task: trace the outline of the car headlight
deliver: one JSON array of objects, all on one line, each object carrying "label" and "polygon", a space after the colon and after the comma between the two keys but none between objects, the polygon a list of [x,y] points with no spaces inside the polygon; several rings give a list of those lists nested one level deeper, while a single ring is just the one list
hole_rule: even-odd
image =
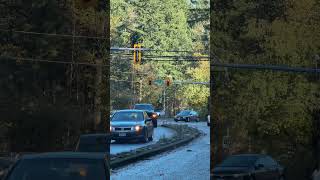
[{"label": "car headlight", "polygon": [[136,127],[135,125],[135,131],[139,131],[142,130],[142,126],[137,125]]},{"label": "car headlight", "polygon": [[112,130],[112,126],[110,126],[110,133]]}]

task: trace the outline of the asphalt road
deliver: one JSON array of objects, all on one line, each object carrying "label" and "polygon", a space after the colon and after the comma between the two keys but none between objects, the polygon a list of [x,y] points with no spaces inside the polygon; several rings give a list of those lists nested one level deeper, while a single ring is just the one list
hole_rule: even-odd
[{"label": "asphalt road", "polygon": [[[127,166],[123,168],[112,171],[111,180],[117,180],[128,179],[130,176],[130,180],[137,179],[137,180],[148,179],[162,180],[167,179],[172,179],[195,180],[193,179],[202,180],[210,180],[210,132],[209,128],[206,124],[206,122],[192,123],[178,122],[178,124],[187,124],[200,130],[206,134],[196,139],[189,144],[185,146],[180,147],[172,151],[155,156],[148,160],[141,161]],[[174,123],[176,122],[170,121],[168,123]]]},{"label": "asphalt road", "polygon": [[135,141],[128,142],[122,143],[116,143],[113,141],[110,147],[110,153],[112,154],[116,154],[122,152],[127,152],[138,148],[152,144],[157,142],[161,138],[165,137],[168,138],[172,137],[175,133],[175,132],[170,129],[158,126],[158,127],[154,129],[154,137],[153,141],[146,143],[142,143]]}]

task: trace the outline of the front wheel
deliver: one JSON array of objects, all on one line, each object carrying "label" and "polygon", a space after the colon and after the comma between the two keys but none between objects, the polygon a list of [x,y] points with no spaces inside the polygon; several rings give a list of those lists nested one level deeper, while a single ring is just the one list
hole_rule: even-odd
[{"label": "front wheel", "polygon": [[190,118],[186,118],[185,122],[186,120],[186,122],[190,122]]},{"label": "front wheel", "polygon": [[145,128],[144,137],[143,135],[142,141],[143,143],[147,143],[149,139],[148,136],[147,130]]},{"label": "front wheel", "polygon": [[148,141],[153,141],[153,135],[151,135],[148,139]]}]

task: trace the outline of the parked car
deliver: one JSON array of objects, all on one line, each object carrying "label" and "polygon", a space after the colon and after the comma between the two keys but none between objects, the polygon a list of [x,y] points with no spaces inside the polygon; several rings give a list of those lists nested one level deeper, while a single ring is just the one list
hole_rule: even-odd
[{"label": "parked car", "polygon": [[83,134],[85,135],[81,135],[77,144],[75,151],[80,152],[98,152],[105,153],[109,152],[110,142],[110,136],[106,134]]},{"label": "parked car", "polygon": [[197,112],[190,110],[184,110],[180,112],[174,117],[174,119],[176,122],[179,121],[186,121],[184,122],[197,121],[198,123],[199,119],[199,116]]},{"label": "parked car", "polygon": [[157,127],[157,120],[158,116],[156,112],[155,113],[155,109],[152,104],[135,104],[133,108],[133,109],[142,110],[146,111],[149,116],[150,117],[152,118],[152,122],[155,128]]},{"label": "parked car", "polygon": [[100,153],[91,153],[69,152],[54,152],[50,153],[45,153],[29,155],[25,155],[17,161],[9,171],[4,178],[4,180],[70,180],[98,180],[105,179],[109,178],[110,174],[110,169],[107,161],[108,159],[106,154]]},{"label": "parked car", "polygon": [[284,180],[284,168],[275,161],[274,159],[267,155],[259,154],[243,154],[239,155],[232,155],[227,158],[220,164],[215,167],[213,171],[213,179],[216,180],[236,179],[257,180]]},{"label": "parked car", "polygon": [[6,172],[14,162],[14,161],[11,160],[7,158],[0,158],[0,179],[2,179]]},{"label": "parked car", "polygon": [[210,126],[210,115],[207,115],[207,126]]},{"label": "parked car", "polygon": [[112,140],[132,140],[136,139],[137,140],[141,140],[144,142],[152,141],[153,139],[154,127],[152,122],[152,118],[150,118],[146,112],[142,110],[121,110],[117,112],[116,112],[112,118],[111,120],[111,124],[110,128],[112,136],[111,137]]}]

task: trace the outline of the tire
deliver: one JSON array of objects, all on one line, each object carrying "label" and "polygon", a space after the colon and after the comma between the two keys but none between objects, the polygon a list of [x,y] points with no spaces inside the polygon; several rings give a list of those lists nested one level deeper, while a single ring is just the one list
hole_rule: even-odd
[{"label": "tire", "polygon": [[186,118],[185,122],[190,122],[190,118]]},{"label": "tire", "polygon": [[148,136],[148,141],[153,141],[153,133],[149,138]]},{"label": "tire", "polygon": [[199,122],[200,121],[198,117],[196,120],[196,122]]},{"label": "tire", "polygon": [[144,135],[142,141],[143,143],[147,143],[149,139],[148,136],[147,130],[145,129],[144,131]]}]

